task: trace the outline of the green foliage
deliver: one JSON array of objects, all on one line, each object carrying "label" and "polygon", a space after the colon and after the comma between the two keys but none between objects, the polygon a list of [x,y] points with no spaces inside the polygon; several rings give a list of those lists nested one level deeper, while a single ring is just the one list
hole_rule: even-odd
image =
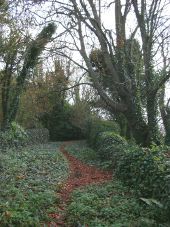
[{"label": "green foliage", "polygon": [[27,135],[26,131],[21,127],[23,126],[21,126],[15,122],[12,122],[11,125],[10,130],[11,134],[15,140],[16,139],[23,141],[22,140],[24,141],[27,137]]},{"label": "green foliage", "polygon": [[[143,149],[134,144],[128,144],[125,140],[118,136],[109,138],[112,132],[108,132],[106,133],[102,133],[98,136],[100,143],[97,144],[103,145],[103,149],[106,148],[106,149],[102,151],[107,151],[107,145],[113,157],[106,159],[109,156],[100,156],[98,152],[99,147],[95,150],[88,148],[85,142],[77,142],[68,147],[67,150],[72,154],[84,162],[106,168],[107,167],[113,167],[113,163],[115,163],[114,167],[117,177],[127,186],[129,190],[133,189],[133,196],[142,197],[139,203],[145,205],[146,212],[148,217],[144,217],[141,215],[140,221],[134,222],[134,226],[163,227],[168,227],[170,222],[169,218],[170,216],[169,212],[170,210],[170,194],[170,162],[166,162],[164,155],[168,148],[169,147],[161,147],[153,146],[151,150],[147,149]],[[112,226],[105,221],[101,222],[101,220],[96,219],[91,213],[89,206],[86,210],[85,204],[81,209],[81,204],[79,207],[79,201],[77,201],[77,206],[76,208],[75,199],[72,203],[73,208],[73,212],[80,214],[79,212],[87,212],[88,215],[91,215],[89,219],[93,219],[92,225],[89,220],[90,226]],[[102,143],[100,136],[104,136],[105,140],[106,144]],[[76,214],[71,214],[73,219],[70,221],[76,221]],[[114,141],[115,147],[110,146]],[[118,138],[117,143],[113,138]],[[86,218],[86,213],[81,213],[81,215],[85,215]],[[93,210],[98,210],[93,206]],[[83,221],[80,216],[78,216],[82,221],[83,224]],[[107,135],[109,139],[107,141]],[[122,224],[119,226],[123,226]]]},{"label": "green foliage", "polygon": [[[4,67],[3,71],[4,75],[2,80],[3,84],[2,94],[1,94],[3,110],[3,128],[6,128],[11,122],[16,120],[16,117],[19,106],[20,97],[22,93],[25,88],[26,80],[29,80],[32,74],[30,71],[37,65],[38,58],[44,49],[46,45],[51,39],[51,38],[54,33],[56,28],[54,23],[50,23],[43,28],[36,38],[31,41],[27,39],[24,40],[23,36],[17,31],[15,34],[13,31],[15,27],[14,25],[9,27],[9,37],[4,37],[4,40],[8,45],[5,44],[5,46],[9,46],[11,48],[5,48],[4,55],[6,56],[3,60],[4,66],[8,64],[8,67]],[[23,59],[23,61],[17,60],[21,58]],[[6,68],[11,68],[9,69]]]},{"label": "green foliage", "polygon": [[41,144],[48,143],[49,141],[49,130],[45,128],[34,128],[30,129],[27,129],[26,131],[28,135],[29,139],[29,140],[28,144]]},{"label": "green foliage", "polygon": [[49,129],[50,137],[51,140],[54,141],[72,140],[77,139],[82,139],[84,136],[81,129],[72,124],[71,120],[72,114],[72,107],[68,103],[60,104],[61,103],[57,104],[49,114],[43,116],[43,118],[41,119],[44,126]]},{"label": "green foliage", "polygon": [[95,147],[96,145],[97,139],[97,135],[98,137],[99,133],[107,131],[114,131],[115,133],[119,133],[120,131],[120,129],[117,123],[113,121],[103,120],[95,118],[93,118],[88,122],[87,129],[87,134],[86,132],[87,136],[88,142],[90,146]]},{"label": "green foliage", "polygon": [[167,211],[170,207],[170,179],[169,177],[170,169],[167,164],[164,154],[168,147],[158,146],[154,146],[150,149],[145,149],[138,146],[134,144],[128,144],[126,140],[118,135],[112,132],[104,132],[99,134],[96,138],[96,147],[95,149],[99,157],[105,166],[114,169],[117,176],[120,180],[128,186],[134,189],[136,194],[148,198],[153,198],[159,200],[163,203],[163,207],[160,213],[160,217],[165,217],[165,220],[168,220],[169,215]]},{"label": "green foliage", "polygon": [[111,166],[115,165],[117,160],[119,160],[122,155],[128,144],[126,140],[122,137],[114,132],[110,131],[111,132],[107,131],[99,134],[98,135],[96,138],[96,151],[101,159],[101,160],[108,161],[110,162]]},{"label": "green foliage", "polygon": [[[49,42],[53,34],[55,33],[56,27],[54,23],[49,23],[48,25],[44,27],[40,33],[38,35],[35,40],[32,41],[28,47],[26,52],[26,56],[23,68],[27,68],[26,69],[30,68],[34,68],[35,64],[37,63],[37,59],[38,57],[44,49],[45,45]],[[21,79],[23,78],[19,77],[17,78]]]},{"label": "green foliage", "polygon": [[[152,219],[152,214],[150,214],[149,210],[145,209],[144,205],[140,204],[138,200],[132,196],[131,192],[126,188],[119,182],[114,180],[114,182],[109,183],[101,185],[89,186],[84,189],[80,189],[74,192],[72,198],[71,202],[68,207],[66,215],[67,219],[68,225],[75,226],[79,225],[83,226],[96,227],[108,227],[112,226],[117,227],[124,227],[122,226],[133,227],[137,226],[139,227],[148,226],[144,224],[144,219],[148,219],[154,223]],[[149,227],[154,226],[153,224]]]},{"label": "green foliage", "polygon": [[59,199],[56,194],[57,185],[67,177],[68,167],[63,155],[59,152],[58,147],[61,144],[54,144],[50,144],[42,145],[26,148],[20,152],[14,152],[10,151],[1,154],[1,158],[0,185],[0,226],[41,226],[43,222],[49,220],[48,214],[55,207],[59,201]]},{"label": "green foliage", "polygon": [[150,197],[157,198],[162,200],[163,197],[167,199],[169,195],[168,191],[169,187],[167,184],[168,181],[166,179],[168,174],[168,170],[163,151],[166,148],[154,146],[153,145],[152,149],[144,149],[134,144],[130,144],[123,138],[119,135],[111,131],[107,131],[98,133],[95,138],[95,150],[98,156],[105,166],[113,169],[114,166],[117,176],[125,183],[129,186],[134,188],[137,193],[145,197]]},{"label": "green foliage", "polygon": [[87,145],[86,141],[79,141],[75,143],[70,144],[72,145],[67,146],[67,151],[73,155],[73,156],[86,163],[92,165],[96,165],[100,167],[103,167],[103,162],[101,162],[101,160],[95,150],[87,146]]},{"label": "green foliage", "polygon": [[[170,206],[170,176],[169,178],[170,169],[166,161],[164,153],[164,148],[159,147],[155,146],[150,149],[145,149],[141,148],[136,145],[131,145],[129,144],[125,146],[120,145],[114,147],[110,150],[113,152],[109,159],[109,156],[107,161],[112,160],[110,163],[114,164],[116,176],[127,186],[130,188],[133,188],[134,192],[139,196],[144,197],[151,200],[151,205],[148,207],[153,210],[154,215],[154,219],[155,219],[157,223],[161,222],[169,222],[170,212],[169,214]],[[157,201],[157,204],[155,206],[155,202],[152,201]],[[108,156],[103,156],[104,159]],[[158,204],[163,204],[159,207]]]},{"label": "green foliage", "polygon": [[5,131],[1,131],[0,135],[1,149],[5,150],[11,147],[16,147],[23,146],[28,140],[28,136],[26,132],[20,125],[15,122],[12,122],[9,128]]},{"label": "green foliage", "polygon": [[159,198],[163,195],[165,187],[165,178],[164,178],[166,171],[166,165],[165,160],[163,154],[159,151],[152,149],[143,149],[136,146],[129,146],[124,154],[119,161],[118,165],[116,169],[116,173],[119,178],[128,185],[131,186],[138,192],[143,196],[148,197],[154,197]]}]

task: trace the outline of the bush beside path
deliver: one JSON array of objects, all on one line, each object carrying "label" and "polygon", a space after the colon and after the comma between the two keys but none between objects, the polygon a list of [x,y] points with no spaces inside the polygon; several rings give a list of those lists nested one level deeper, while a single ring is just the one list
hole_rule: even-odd
[{"label": "bush beside path", "polygon": [[76,158],[68,152],[67,151],[67,147],[68,147],[74,142],[65,142],[64,144],[60,146],[60,150],[64,155],[68,161],[69,165],[69,176],[67,180],[58,187],[58,194],[61,202],[59,210],[60,209],[59,213],[54,213],[49,215],[54,218],[54,222],[51,222],[49,226],[68,226],[65,222],[66,215],[64,211],[66,209],[66,205],[68,205],[69,204],[71,195],[74,190],[85,186],[89,186],[89,185],[102,183],[107,182],[112,180],[112,173],[107,171],[101,170],[97,167],[86,164]]},{"label": "bush beside path", "polygon": [[[86,227],[124,227],[157,227],[155,220],[154,203],[148,206],[147,201],[136,196],[133,190],[121,183],[114,175],[114,168],[111,168],[112,172],[108,169],[110,162],[102,160],[96,150],[89,148],[85,141],[73,141],[61,143],[52,143],[30,146],[18,151],[8,150],[3,153],[1,151],[0,174],[0,227],[20,226],[67,227],[73,227],[77,226]],[[162,227],[167,227],[166,223],[158,225]]]}]

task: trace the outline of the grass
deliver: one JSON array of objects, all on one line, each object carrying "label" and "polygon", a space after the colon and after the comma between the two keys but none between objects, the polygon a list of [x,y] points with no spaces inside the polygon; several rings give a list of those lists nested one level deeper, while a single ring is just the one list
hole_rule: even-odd
[{"label": "grass", "polygon": [[[114,179],[113,181],[108,183],[97,185],[93,185],[83,188],[77,190],[73,192],[71,201],[67,209],[66,214],[68,226],[72,226],[95,227],[159,227],[168,226],[163,224],[158,225],[155,220],[153,209],[149,206],[144,203],[138,198],[134,195],[133,191],[126,187],[118,180]],[[67,146],[67,150],[73,155],[84,162],[91,165],[95,165],[103,168],[107,168],[107,163],[102,163],[97,156],[94,150],[90,149],[87,145],[85,141],[80,141]]]},{"label": "grass", "polygon": [[79,142],[74,142],[68,146],[67,147],[67,151],[74,156],[83,162],[86,163],[90,165],[97,166],[101,168],[105,168],[106,164],[105,162],[101,162],[97,154],[93,149],[89,148],[86,142],[87,141],[77,141]]},{"label": "grass", "polygon": [[56,209],[55,207],[60,200],[56,196],[57,185],[67,177],[68,169],[67,162],[63,156],[59,151],[59,147],[60,143],[51,143],[44,145],[39,145],[31,147],[25,148],[19,152],[10,150],[5,153],[0,154],[0,226],[40,226],[42,222],[49,221],[48,213],[49,213]]},{"label": "grass", "polygon": [[90,165],[96,166],[104,170],[110,170],[113,165],[112,162],[112,160],[101,160],[101,159],[96,152],[92,148],[88,147],[87,142],[84,140],[83,140],[75,143],[71,144],[67,147],[67,149],[69,152],[71,154],[76,157],[83,162],[84,162]]}]

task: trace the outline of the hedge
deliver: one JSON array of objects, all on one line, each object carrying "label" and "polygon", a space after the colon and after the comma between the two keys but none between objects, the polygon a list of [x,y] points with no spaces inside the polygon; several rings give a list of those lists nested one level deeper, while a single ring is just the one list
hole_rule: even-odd
[{"label": "hedge", "polygon": [[[152,149],[146,148],[142,148],[134,144],[130,144],[123,138],[119,135],[114,132],[108,131],[96,133],[95,140],[95,152],[100,156],[101,161],[109,163],[109,167],[114,168],[116,176],[125,184],[130,187],[133,188],[135,193],[142,198],[151,199],[151,201],[160,201],[162,203],[160,212],[162,212],[162,217],[164,217],[165,221],[170,221],[170,165],[165,155],[164,151],[162,147],[153,147]],[[159,202],[156,204],[159,205]]]},{"label": "hedge", "polygon": [[2,131],[0,131],[0,151],[6,151],[6,150],[11,148],[14,149],[18,149],[23,147],[24,146],[42,143],[47,143],[49,140],[49,133],[48,129],[44,128],[34,129],[29,129],[25,130],[19,125],[15,122],[12,122],[11,126],[8,130]]},{"label": "hedge", "polygon": [[118,134],[120,133],[120,129],[119,125],[115,122],[113,121],[97,119],[98,118],[93,118],[89,120],[87,124],[87,129],[86,133],[87,139],[88,142],[91,147],[95,148],[97,140],[98,140],[97,137],[101,132],[111,131],[116,133]]},{"label": "hedge", "polygon": [[122,137],[114,132],[110,131],[106,131],[108,132],[103,132],[98,134],[96,137],[96,151],[102,161],[110,161],[111,166],[115,166],[116,164],[116,163],[124,153],[124,148],[125,150],[128,144],[126,140]]},{"label": "hedge", "polygon": [[26,132],[28,136],[28,144],[34,144],[43,143],[41,144],[45,143],[48,143],[49,141],[49,130],[45,128],[36,128],[34,129],[27,129]]},{"label": "hedge", "polygon": [[1,129],[0,134],[0,151],[6,151],[6,149],[15,148],[17,148],[26,145],[28,141],[28,136],[26,132],[20,125],[15,122],[12,122],[10,126],[7,130],[3,131]]}]

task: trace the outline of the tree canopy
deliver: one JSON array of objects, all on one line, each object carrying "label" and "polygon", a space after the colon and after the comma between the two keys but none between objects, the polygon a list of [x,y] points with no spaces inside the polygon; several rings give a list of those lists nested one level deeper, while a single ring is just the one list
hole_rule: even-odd
[{"label": "tree canopy", "polygon": [[[85,83],[86,89],[90,85],[94,91],[95,97],[91,101],[92,109],[97,107],[108,111],[115,121],[120,125],[122,135],[128,138],[134,138],[138,144],[147,146],[153,143],[160,144],[160,133],[159,118],[163,116],[163,108],[164,98],[160,97],[160,93],[165,86],[169,79],[170,75],[168,60],[169,56],[168,48],[169,40],[168,30],[169,24],[169,18],[166,13],[169,5],[167,1],[142,0],[140,2],[136,0],[132,1],[126,0],[106,1],[102,3],[91,0],[71,0],[69,1],[27,1],[14,5],[9,2],[7,10],[5,7],[7,14],[2,14],[2,18],[15,18],[15,7],[19,7],[18,10],[25,9],[25,16],[28,12],[33,18],[26,24],[32,23],[35,28],[43,24],[44,26],[36,37],[32,38],[23,32],[19,32],[19,25],[16,21],[8,27],[12,30],[7,37],[0,36],[5,45],[1,52],[5,58],[3,60],[6,65],[1,72],[3,84],[2,89],[2,106],[4,123],[15,119],[18,106],[19,97],[25,85],[25,81],[29,79],[33,71],[43,50],[46,50],[42,61],[45,68],[46,60],[50,63],[55,55],[59,57],[66,58],[76,66],[77,73],[73,72],[69,84],[71,89]],[[113,22],[112,27],[107,29],[105,15],[108,9],[111,13]],[[10,89],[14,90],[10,98]],[[24,14],[22,10],[22,20],[24,21]],[[27,31],[35,30],[29,27]],[[71,99],[66,94],[65,99]],[[166,124],[165,117],[162,123]],[[167,135],[168,133],[167,126],[165,128]],[[69,91],[69,86],[64,88]],[[57,33],[54,31],[57,26]],[[13,7],[13,11],[8,9]],[[35,9],[38,9],[37,13],[35,13]],[[73,80],[78,82],[72,83]]]}]

